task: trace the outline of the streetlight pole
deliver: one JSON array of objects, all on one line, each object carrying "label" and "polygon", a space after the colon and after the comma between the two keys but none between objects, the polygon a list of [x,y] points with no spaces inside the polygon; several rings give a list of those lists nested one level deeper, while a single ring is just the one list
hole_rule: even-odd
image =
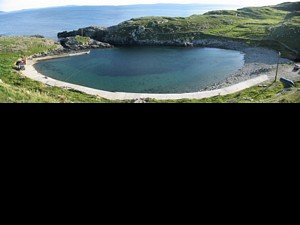
[{"label": "streetlight pole", "polygon": [[278,76],[279,65],[281,54],[281,52],[278,53],[278,58],[276,71],[275,82],[277,82]]}]

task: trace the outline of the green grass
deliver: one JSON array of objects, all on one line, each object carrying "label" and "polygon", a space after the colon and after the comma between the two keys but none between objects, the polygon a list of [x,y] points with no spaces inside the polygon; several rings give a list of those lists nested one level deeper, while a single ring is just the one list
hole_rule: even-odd
[{"label": "green grass", "polygon": [[146,31],[135,35],[138,40],[174,40],[178,39],[185,40],[192,40],[209,35],[216,38],[220,37],[240,40],[262,46],[271,48],[282,51],[283,56],[294,58],[300,58],[300,11],[295,11],[279,10],[285,8],[291,8],[299,3],[282,4],[278,9],[275,7],[251,7],[235,10],[222,10],[209,12],[203,15],[193,15],[189,17],[146,17],[133,19],[120,24],[111,35],[121,37],[132,38],[132,33],[140,26],[145,27]]},{"label": "green grass", "polygon": [[82,45],[85,45],[89,43],[90,39],[89,37],[85,37],[77,35],[75,38],[78,43]]},{"label": "green grass", "polygon": [[300,83],[295,84],[298,86],[293,88],[288,91],[283,91],[283,87],[281,83],[277,81],[277,83],[270,84],[266,87],[262,87],[256,86],[234,94],[223,96],[219,96],[211,98],[203,99],[199,100],[195,99],[190,99],[172,100],[162,101],[150,99],[149,102],[158,103],[300,103],[300,89],[299,91]]},{"label": "green grass", "polygon": [[14,70],[13,71],[14,64],[20,57],[33,55],[37,53],[46,52],[57,48],[57,46],[53,41],[45,39],[22,37],[0,37],[0,98],[0,102],[47,102],[55,103],[64,102],[111,102],[111,101],[95,97],[78,92],[77,91],[67,90],[55,87],[49,87],[43,84],[24,77]]},{"label": "green grass", "polygon": [[277,9],[293,12],[296,11],[300,11],[300,3],[299,1],[297,2],[287,2],[279,4],[275,6],[273,7]]},{"label": "green grass", "polygon": [[[104,103],[117,102],[91,96],[74,90],[67,90],[56,87],[50,87],[22,76],[17,72],[13,70],[14,63],[21,57],[31,55],[36,53],[45,52],[57,48],[57,45],[51,40],[37,38],[13,37],[0,37],[0,92],[0,102],[6,102],[10,103],[15,102],[25,103],[29,102],[40,103],[86,103]],[[166,101],[148,100],[148,102],[155,103],[159,103],[163,102],[168,103],[247,103],[280,102],[296,102],[300,103],[300,90],[298,92],[299,84],[290,91],[283,94],[277,94],[283,91],[282,85],[279,82],[266,88],[260,87],[253,87],[235,94],[224,96],[220,96],[201,100],[185,99],[173,101]],[[132,101],[118,101],[121,102],[134,102]]]},{"label": "green grass", "polygon": [[[140,26],[144,26],[146,30],[136,36],[141,40],[171,40],[175,39],[188,40],[199,39],[209,37],[219,37],[242,40],[257,45],[267,46],[274,49],[282,51],[284,56],[291,55],[299,57],[300,47],[300,13],[298,9],[300,3],[286,3],[273,7],[254,7],[227,11],[225,10],[209,12],[204,15],[194,15],[186,18],[180,17],[148,17],[133,19],[119,25],[115,31],[115,34],[130,38],[131,34]],[[32,55],[38,53],[47,52],[59,47],[54,41],[40,38],[28,37],[0,37],[0,102],[49,102],[53,103],[70,102],[82,102],[101,103],[116,102],[92,96],[72,90],[67,90],[55,87],[50,87],[40,83],[21,76],[18,72],[13,69],[15,63],[19,58]],[[174,101],[166,101],[148,100],[149,102],[186,103],[233,103],[296,102],[300,103],[300,91],[298,91],[299,85],[287,92],[282,92],[283,88],[279,82],[266,88],[260,87],[253,87],[235,94],[199,100],[191,100],[185,99]],[[86,37],[76,36],[76,40],[83,44],[87,43],[90,39]],[[119,101],[122,102],[133,102],[131,101]]]}]

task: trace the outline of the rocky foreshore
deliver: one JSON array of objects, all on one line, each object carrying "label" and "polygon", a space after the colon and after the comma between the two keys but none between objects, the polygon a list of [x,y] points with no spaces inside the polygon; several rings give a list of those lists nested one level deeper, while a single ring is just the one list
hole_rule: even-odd
[{"label": "rocky foreshore", "polygon": [[73,54],[83,52],[92,49],[96,49],[113,48],[114,46],[107,43],[102,42],[94,40],[95,39],[88,38],[85,43],[82,43],[75,38],[77,37],[68,37],[60,39],[60,43],[56,49],[54,50],[33,55],[31,58],[40,58],[50,56],[58,56],[68,54]]},{"label": "rocky foreshore", "polygon": [[114,46],[110,44],[102,42],[89,38],[87,39],[85,43],[82,43],[75,38],[77,37],[65,37],[67,38],[62,38],[60,41],[61,45],[66,49],[77,51],[91,49],[107,48],[111,48]]},{"label": "rocky foreshore", "polygon": [[[224,81],[214,84],[204,89],[205,90],[212,90],[230,86],[234,84],[242,82],[255,77],[259,76],[263,74],[268,75],[271,80],[274,79],[278,60],[278,53],[275,51],[269,49],[257,47],[252,47],[245,45],[244,48],[241,44],[240,46],[236,45],[234,50],[240,51],[244,53],[244,65],[241,69],[227,77]],[[293,62],[284,58],[280,58],[279,62],[280,64],[280,68],[284,67],[286,64],[290,64]],[[289,77],[294,74],[286,70],[284,76]]]},{"label": "rocky foreshore", "polygon": [[115,26],[106,28],[93,26],[72,31],[69,32],[67,31],[62,32],[57,35],[63,45],[66,40],[71,39],[79,35],[83,35],[84,37],[88,37],[99,42],[113,45],[124,46],[165,46],[188,47],[216,47],[220,48],[233,49],[240,48],[240,46],[244,47],[247,45],[242,42],[237,41],[226,38],[218,37],[210,37],[207,35],[200,39],[194,38],[171,38],[166,40],[162,40],[158,38],[151,38],[146,35],[150,32],[143,26],[139,26],[130,31],[126,31],[125,35],[122,34],[122,25]]},{"label": "rocky foreshore", "polygon": [[36,54],[35,54],[28,58],[31,59],[35,59],[42,58],[50,56],[59,56],[67,54],[69,54],[81,52],[77,50],[77,51],[65,48],[63,46],[59,46],[57,49],[49,51]]},{"label": "rocky foreshore", "polygon": [[[244,59],[245,63],[243,67],[223,81],[210,86],[203,90],[212,90],[222,88],[253,78],[262,74],[267,74],[271,77],[278,61],[278,54],[276,51],[259,47],[251,46],[243,42],[225,38],[212,38],[208,37],[201,39],[188,40],[178,39],[168,40],[146,39],[140,40],[141,34],[146,30],[142,27],[137,27],[129,36],[122,37],[116,34],[117,27],[104,28],[102,27],[88,27],[75,31],[58,33],[58,37],[62,40],[78,35],[81,33],[91,38],[117,45],[136,46],[166,46],[189,47],[209,47],[227,49],[235,50],[244,53]],[[292,62],[290,60],[281,58],[280,63],[284,64]]]}]

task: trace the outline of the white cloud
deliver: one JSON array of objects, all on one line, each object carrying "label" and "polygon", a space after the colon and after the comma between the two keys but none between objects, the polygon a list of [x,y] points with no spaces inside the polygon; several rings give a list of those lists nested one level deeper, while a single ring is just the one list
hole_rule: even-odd
[{"label": "white cloud", "polygon": [[49,7],[53,6],[74,5],[119,5],[138,4],[161,3],[197,3],[220,4],[226,4],[243,5],[247,6],[248,5],[264,5],[275,4],[285,1],[283,0],[263,0],[265,1],[257,0],[227,0],[226,2],[223,0],[0,0],[0,10],[5,11],[10,11],[23,9],[34,8]]}]

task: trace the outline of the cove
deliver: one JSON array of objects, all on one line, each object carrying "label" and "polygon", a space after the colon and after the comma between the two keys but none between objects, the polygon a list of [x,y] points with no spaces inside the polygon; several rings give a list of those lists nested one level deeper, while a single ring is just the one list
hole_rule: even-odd
[{"label": "cove", "polygon": [[224,81],[227,77],[236,72],[244,66],[244,54],[237,51],[212,48],[191,48],[169,47],[123,47],[119,48],[92,50],[90,55],[84,55],[80,56],[54,59],[40,62],[35,65],[36,70],[41,73],[52,78],[63,81],[84,86],[112,92],[151,93],[185,93],[196,92],[215,83]]}]

